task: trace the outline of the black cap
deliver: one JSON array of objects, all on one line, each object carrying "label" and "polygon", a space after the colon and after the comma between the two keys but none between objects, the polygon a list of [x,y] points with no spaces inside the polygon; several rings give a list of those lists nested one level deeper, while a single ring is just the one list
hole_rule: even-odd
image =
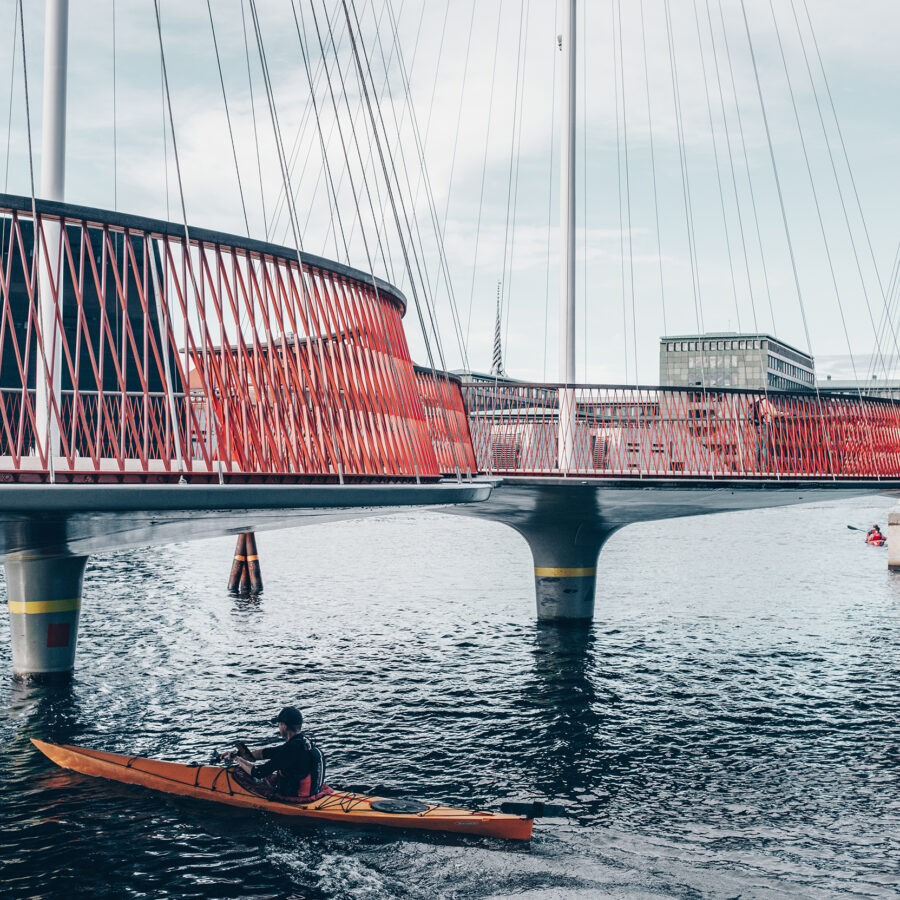
[{"label": "black cap", "polygon": [[302,727],[302,715],[298,709],[292,706],[286,706],[280,712],[276,718],[274,723],[284,723],[291,731],[299,731]]}]

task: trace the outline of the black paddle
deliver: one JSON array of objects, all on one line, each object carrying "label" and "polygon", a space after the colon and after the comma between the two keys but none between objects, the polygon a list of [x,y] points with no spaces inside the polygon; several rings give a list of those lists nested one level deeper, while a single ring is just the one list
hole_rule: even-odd
[{"label": "black paddle", "polygon": [[529,803],[507,802],[501,803],[500,810],[503,814],[520,815],[530,819],[542,817],[566,817],[566,808],[560,805],[546,804],[540,801],[536,801]]}]

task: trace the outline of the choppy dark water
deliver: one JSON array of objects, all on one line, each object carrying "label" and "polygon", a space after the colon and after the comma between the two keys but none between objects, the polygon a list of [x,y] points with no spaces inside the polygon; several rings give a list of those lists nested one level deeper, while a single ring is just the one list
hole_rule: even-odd
[{"label": "choppy dark water", "polygon": [[[887,574],[885,552],[868,548],[846,526],[887,518],[888,500],[870,500],[661,523],[621,531],[603,551],[597,622],[588,631],[541,629],[534,624],[529,552],[517,534],[498,525],[426,514],[260,535],[266,591],[260,604],[232,599],[223,590],[234,542],[230,539],[97,557],[87,571],[76,682],[64,689],[17,687],[9,677],[8,618],[0,615],[0,894],[19,897],[665,897],[897,896],[900,874],[900,578]],[[299,704],[330,759],[330,782],[353,789],[483,806],[507,798],[557,798],[572,809],[568,824],[537,825],[530,846],[514,846],[491,840],[296,826],[274,818],[182,800],[63,772],[32,750],[28,736],[188,762],[240,736],[264,740],[273,734],[267,720],[286,701]]]}]

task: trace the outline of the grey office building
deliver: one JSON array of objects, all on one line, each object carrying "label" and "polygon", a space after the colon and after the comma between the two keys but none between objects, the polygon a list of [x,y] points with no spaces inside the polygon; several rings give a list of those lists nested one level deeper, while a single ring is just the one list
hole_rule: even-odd
[{"label": "grey office building", "polygon": [[659,384],[663,386],[681,386],[728,387],[775,390],[813,390],[815,386],[815,370],[813,357],[767,334],[742,334],[730,332],[661,337],[660,342]]}]

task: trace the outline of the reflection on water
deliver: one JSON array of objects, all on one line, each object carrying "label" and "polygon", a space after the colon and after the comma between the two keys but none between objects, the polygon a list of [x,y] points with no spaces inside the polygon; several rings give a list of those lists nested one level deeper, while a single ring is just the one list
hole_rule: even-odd
[{"label": "reflection on water", "polygon": [[[872,500],[626,528],[610,541],[601,559],[598,619],[590,628],[535,625],[529,552],[516,533],[493,524],[425,514],[259,536],[266,593],[258,599],[229,596],[224,588],[233,548],[231,539],[94,558],[86,578],[77,679],[66,687],[27,686],[0,679],[0,809],[0,886],[12,896],[488,897],[627,896],[890,896],[897,890],[900,636],[900,579],[886,573],[886,560],[845,528],[883,518],[886,500]],[[486,839],[316,828],[78,776],[55,768],[29,746],[29,736],[187,762],[242,739],[259,742],[275,739],[270,716],[288,701],[303,707],[309,728],[329,754],[330,782],[346,788],[490,807],[506,799],[554,799],[569,807],[570,819],[537,824],[531,845],[510,846]],[[0,669],[9,670],[8,624],[0,617]],[[803,535],[802,552],[783,535]]]}]

